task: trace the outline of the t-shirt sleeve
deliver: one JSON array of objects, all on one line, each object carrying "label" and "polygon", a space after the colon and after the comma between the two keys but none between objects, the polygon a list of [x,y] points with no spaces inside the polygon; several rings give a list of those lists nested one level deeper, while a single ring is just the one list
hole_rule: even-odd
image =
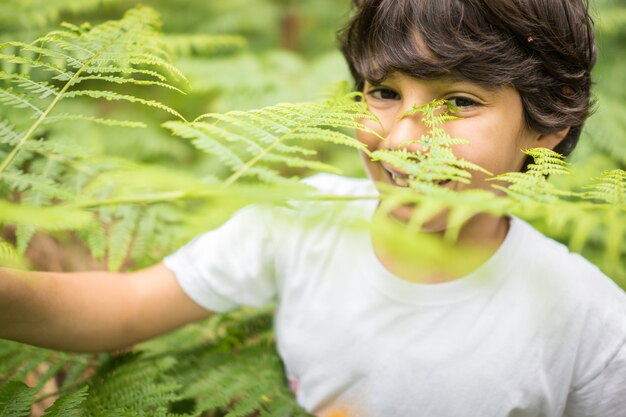
[{"label": "t-shirt sleeve", "polygon": [[615,354],[600,373],[584,385],[571,392],[569,396],[566,410],[564,415],[567,417],[626,417],[626,343],[624,343]]},{"label": "t-shirt sleeve", "polygon": [[176,252],[165,258],[163,262],[175,275],[183,291],[194,301],[210,311],[223,312],[243,306],[260,307],[272,301],[276,296],[276,289],[274,269],[274,247],[271,230],[269,230],[267,219],[270,209],[260,205],[253,205],[240,210],[228,221],[220,227],[197,237]]}]

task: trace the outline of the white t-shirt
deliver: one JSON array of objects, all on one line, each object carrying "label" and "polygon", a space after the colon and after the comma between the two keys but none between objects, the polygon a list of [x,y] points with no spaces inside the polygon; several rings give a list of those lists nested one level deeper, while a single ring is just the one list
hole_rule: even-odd
[{"label": "white t-shirt", "polygon": [[[414,284],[394,276],[377,261],[367,229],[348,227],[338,220],[344,216],[331,210],[319,216],[319,203],[300,203],[291,208],[246,207],[218,229],[203,234],[163,261],[176,275],[182,288],[194,301],[212,311],[225,311],[241,306],[261,306],[275,299],[279,300],[275,322],[277,345],[299,404],[319,417],[339,412],[352,417],[404,417],[417,416],[450,417],[626,417],[626,296],[624,291],[581,256],[570,253],[566,247],[546,237],[521,220],[514,218],[503,244],[486,263],[464,278],[440,284]],[[376,192],[370,181],[323,174],[307,180],[323,191],[344,195],[371,195]],[[370,219],[377,205],[376,200],[353,202],[350,206],[350,218]]]}]

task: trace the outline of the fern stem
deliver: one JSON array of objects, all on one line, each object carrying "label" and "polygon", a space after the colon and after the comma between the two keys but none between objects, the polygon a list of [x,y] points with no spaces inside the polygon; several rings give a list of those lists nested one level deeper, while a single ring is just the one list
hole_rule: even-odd
[{"label": "fern stem", "polygon": [[[223,187],[227,187],[231,185],[236,181],[251,167],[255,164],[273,149],[281,143],[282,143],[282,139],[278,139],[270,145],[264,149],[253,158],[247,162],[240,168],[223,182]],[[294,131],[296,129],[292,129],[287,133],[285,135]]]},{"label": "fern stem", "polygon": [[0,173],[4,172],[4,171],[13,161],[25,143],[40,125],[61,98],[62,94],[66,91],[70,84],[66,84],[59,94],[53,101],[47,109],[43,112],[35,123],[31,127],[27,132],[20,140],[13,149],[9,155],[5,158],[3,162],[0,166]]},{"label": "fern stem", "polygon": [[[90,200],[64,205],[62,207],[74,209],[87,209],[108,206],[142,204],[152,204],[177,201],[188,199],[210,198],[231,194],[222,188],[220,189],[198,191],[184,191],[153,193],[140,196],[122,197],[103,200]],[[379,200],[382,197],[375,195],[340,196],[336,195],[316,194],[295,196],[292,194],[287,194],[274,200],[286,200],[331,201]]]},{"label": "fern stem", "polygon": [[16,145],[8,156],[4,160],[0,166],[0,175],[11,164],[26,142],[43,122],[48,115],[63,97],[65,93],[73,84],[73,83],[88,66],[111,46],[115,42],[127,32],[121,32],[118,36],[113,38],[96,53],[94,53],[72,77],[66,83],[43,113],[39,117],[35,123],[30,128],[27,132]]},{"label": "fern stem", "polygon": [[[296,131],[304,126],[306,122],[303,122],[288,131],[279,137],[271,144],[256,155],[225,180],[221,185],[225,188],[231,185],[241,177],[246,171],[260,160],[266,155],[273,149],[284,141],[284,138]],[[309,120],[313,119],[323,112],[319,111],[314,115],[309,117]]]}]

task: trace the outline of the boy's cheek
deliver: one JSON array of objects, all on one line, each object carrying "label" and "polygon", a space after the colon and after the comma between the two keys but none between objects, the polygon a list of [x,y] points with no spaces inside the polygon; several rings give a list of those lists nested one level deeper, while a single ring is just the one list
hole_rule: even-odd
[{"label": "boy's cheek", "polygon": [[[371,133],[364,131],[360,130],[356,130],[355,134],[357,140],[366,145],[370,151],[373,151],[379,148],[379,147],[382,142],[381,138]],[[366,119],[358,119],[359,123],[363,124],[382,136],[383,134],[383,130],[380,124],[372,120]]]}]

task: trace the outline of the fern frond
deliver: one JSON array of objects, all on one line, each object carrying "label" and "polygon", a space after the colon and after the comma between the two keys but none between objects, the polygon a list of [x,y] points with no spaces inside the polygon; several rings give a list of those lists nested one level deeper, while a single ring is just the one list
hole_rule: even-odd
[{"label": "fern frond", "polygon": [[[107,119],[90,116],[81,115],[75,114],[65,113],[53,116],[49,116],[43,121],[42,125],[53,124],[53,123],[71,121],[87,121],[102,125],[132,128],[144,128],[148,126],[144,122],[140,122],[128,120]],[[25,145],[24,149],[27,149]]]},{"label": "fern frond", "polygon": [[414,104],[410,109],[402,114],[401,117],[409,117],[421,112],[423,116],[423,122],[427,127],[432,128],[441,125],[446,122],[460,119],[453,114],[458,109],[446,99],[438,99],[422,105],[418,105]]},{"label": "fern frond", "polygon": [[[42,58],[48,58],[53,62],[65,62],[65,65],[70,68],[79,69],[85,65],[85,63],[82,59],[64,53],[64,48],[60,48],[60,50],[46,48],[38,46],[33,43],[32,44],[16,41],[3,43],[2,47],[9,46],[20,50],[22,54],[26,52],[28,54],[22,56],[22,58],[26,57],[27,60],[32,54],[33,58],[32,65],[36,65],[35,62],[42,61]],[[45,38],[40,38],[39,42],[43,43],[44,42],[52,39],[46,36]]]},{"label": "fern frond", "polygon": [[493,187],[504,192],[513,198],[520,201],[524,200],[529,201],[554,202],[560,198],[574,195],[572,191],[558,189],[555,185],[549,182],[547,178],[550,175],[570,175],[571,171],[568,167],[568,163],[564,161],[564,156],[546,148],[533,148],[522,151],[527,155],[533,157],[534,162],[528,165],[527,171],[523,173],[519,172],[510,172],[498,175],[489,179],[491,181],[500,181],[509,183],[510,185],[506,187],[499,185],[493,185]]},{"label": "fern frond", "polygon": [[[77,89],[83,82],[96,80],[108,84],[148,85],[180,91],[177,87],[171,86],[159,71],[164,71],[179,79],[185,78],[171,63],[158,32],[160,24],[158,16],[153,10],[145,7],[138,7],[128,11],[121,20],[108,22],[92,27],[88,25],[81,26],[65,25],[65,30],[53,31],[29,44],[22,42],[6,42],[0,46],[0,60],[17,64],[25,70],[54,71],[52,79],[64,82],[62,88],[51,87],[49,83],[36,81],[25,73],[11,74],[4,72],[3,78],[22,90],[14,92],[12,88],[0,88],[0,104],[17,108],[27,108],[34,112],[37,120],[29,126],[0,166],[1,173],[13,162],[25,143],[35,136],[42,125],[61,101],[81,96],[100,99],[131,102],[163,110],[184,121],[180,114],[165,104],[131,95],[104,90]],[[133,78],[130,74],[142,74],[153,79]],[[45,103],[42,107],[34,102],[35,98]],[[128,124],[110,120],[109,124]],[[68,118],[61,116],[55,120]],[[104,122],[97,118],[93,121]]]},{"label": "fern frond", "polygon": [[24,255],[32,238],[33,238],[35,234],[37,229],[33,225],[27,224],[21,224],[16,226],[16,249],[18,253],[22,256]]},{"label": "fern frond", "polygon": [[116,211],[116,216],[119,216],[110,227],[108,238],[108,269],[114,271],[118,271],[129,253],[136,230],[139,213],[135,207],[119,207]]},{"label": "fern frond", "polygon": [[256,411],[265,416],[308,416],[298,405],[284,382],[282,367],[271,340],[272,306],[262,309],[244,309],[213,317],[202,323],[193,324],[156,340],[149,341],[140,347],[145,350],[144,361],[172,357],[177,364],[168,369],[163,376],[181,381],[180,398],[192,398],[197,399],[185,411],[197,416],[205,411],[226,415],[247,415],[248,411]]},{"label": "fern frond", "polygon": [[294,155],[294,149],[301,155],[313,155],[313,151],[303,151],[301,147],[295,148],[291,143],[295,141],[313,141],[328,142],[345,145],[364,150],[364,146],[355,139],[341,132],[328,129],[340,127],[355,128],[375,132],[357,121],[364,117],[372,117],[365,109],[362,104],[353,102],[351,97],[344,96],[341,100],[336,98],[298,105],[290,104],[282,104],[248,112],[235,111],[224,114],[206,114],[187,124],[178,122],[167,122],[163,125],[172,131],[175,135],[191,139],[195,146],[215,156],[235,172],[225,180],[224,185],[230,185],[242,176],[254,175],[263,181],[272,182],[281,181],[275,170],[263,164],[281,164],[285,166],[337,172],[330,166]]},{"label": "fern frond", "polygon": [[277,170],[264,166],[259,165],[255,165],[250,167],[246,169],[245,176],[252,177],[259,179],[260,181],[272,184],[278,184],[285,185],[293,182],[291,179],[287,178],[283,175]]},{"label": "fern frond", "polygon": [[[68,71],[54,63],[36,60],[29,57],[5,54],[0,54],[0,61],[4,61],[10,63],[33,68],[40,69],[46,72],[52,72],[56,74],[52,79],[60,81],[69,81],[72,77],[72,72]],[[0,51],[9,45],[5,44],[0,44]]]},{"label": "fern frond", "polygon": [[528,165],[528,174],[535,176],[562,175],[567,175],[571,174],[571,170],[569,169],[569,165],[565,160],[564,156],[548,148],[531,148],[523,151],[523,153],[533,158],[534,163]]},{"label": "fern frond", "polygon": [[45,411],[44,417],[84,417],[82,406],[87,397],[88,391],[88,386],[84,386],[78,390],[60,397],[49,407]]},{"label": "fern frond", "polygon": [[25,267],[25,263],[20,255],[13,246],[4,240],[0,240],[0,265],[15,268],[22,269]]},{"label": "fern frond", "polygon": [[31,388],[20,382],[16,381],[12,381],[0,387],[0,417],[29,417],[31,414],[31,407],[34,401],[34,396],[37,389]]},{"label": "fern frond", "polygon": [[[67,161],[74,159],[84,159],[89,155],[83,149],[55,141],[48,141],[40,140],[29,142],[24,145],[24,151],[42,155],[51,160]],[[78,117],[69,120],[79,120],[82,118]]]},{"label": "fern frond", "polygon": [[156,86],[175,91],[182,94],[185,94],[185,92],[178,88],[172,85],[163,82],[151,80],[144,80],[128,77],[113,76],[95,75],[89,75],[78,77],[73,79],[72,83],[73,85],[78,84],[85,81],[102,81],[122,85],[128,84],[146,86]]},{"label": "fern frond", "polygon": [[[296,132],[290,134],[290,138],[297,141],[321,141],[343,146],[349,147],[366,152],[367,146],[358,141],[355,141],[353,138],[336,131],[324,129],[319,127],[308,127],[300,129]],[[283,148],[276,148],[279,149]]]},{"label": "fern frond", "polygon": [[133,103],[138,103],[163,110],[173,115],[182,120],[186,119],[175,110],[164,104],[153,100],[146,100],[135,96],[116,93],[115,92],[98,90],[76,90],[74,91],[68,92],[63,95],[64,98],[71,98],[85,96],[98,99],[103,98],[109,101],[125,101]]},{"label": "fern frond", "polygon": [[[288,409],[287,416],[300,408],[293,401],[282,381],[284,377],[279,358],[267,348],[258,347],[243,350],[232,363],[221,366],[205,379],[191,387],[187,393],[189,395],[196,393],[202,398],[198,403],[198,410],[221,408],[228,410],[224,416],[233,417],[245,417],[255,412],[266,413],[273,409]],[[245,374],[255,374],[254,380],[241,377]],[[268,387],[274,386],[274,390],[268,391]],[[212,385],[214,390],[206,389]]]},{"label": "fern frond", "polygon": [[583,198],[605,202],[609,204],[617,204],[626,205],[626,171],[618,169],[614,170],[608,171],[604,171],[600,177],[594,179],[595,183],[586,186],[585,188],[589,190],[583,194]]},{"label": "fern frond", "polygon": [[165,373],[177,363],[173,357],[156,358],[151,360],[144,360],[135,354],[131,354],[126,357],[116,358],[113,362],[121,362],[111,370],[103,369],[90,386],[88,399],[83,403],[85,414],[89,416],[103,416],[130,415],[140,417],[176,417],[174,413],[167,412],[169,404],[182,398],[177,392],[181,386]]},{"label": "fern frond", "polygon": [[15,224],[31,225],[44,230],[66,230],[79,229],[88,225],[92,220],[92,216],[87,212],[75,209],[56,207],[37,207],[25,205],[15,205],[4,201],[0,201],[0,221]]},{"label": "fern frond", "polygon": [[3,120],[0,120],[0,143],[5,144],[11,145],[15,145],[20,139],[25,132],[20,132],[16,131],[16,127],[7,121]]},{"label": "fern frond", "polygon": [[519,201],[531,201],[554,202],[562,196],[572,195],[570,191],[564,190],[560,190],[553,184],[549,182],[542,176],[538,177],[527,173],[515,172],[508,172],[488,179],[488,180],[506,182],[510,185],[504,186],[494,184],[493,187],[504,192],[511,197]]},{"label": "fern frond", "polygon": [[46,82],[34,81],[27,75],[23,74],[13,74],[0,71],[0,79],[7,80],[30,92],[40,99],[44,99],[50,96],[54,96],[58,95],[59,91],[57,87]]},{"label": "fern frond", "polygon": [[32,103],[28,96],[15,92],[11,89],[0,89],[0,104],[18,109],[29,109],[33,112],[35,116],[40,116],[44,111],[36,105]]},{"label": "fern frond", "polygon": [[175,122],[166,122],[163,126],[169,129],[177,136],[187,139],[192,139],[192,143],[199,149],[215,156],[223,163],[231,169],[236,170],[243,166],[244,162],[236,153],[209,134],[204,134],[204,125],[197,122],[190,124]]},{"label": "fern frond", "polygon": [[29,174],[15,171],[10,171],[0,174],[0,180],[7,182],[13,190],[21,192],[28,190],[39,193],[50,199],[58,198],[65,200],[72,200],[76,195],[46,176],[42,176],[33,174]]},{"label": "fern frond", "polygon": [[141,75],[146,77],[150,77],[161,82],[165,82],[169,79],[156,71],[148,69],[143,68],[125,67],[121,67],[110,65],[105,66],[91,67],[86,67],[82,73],[89,74],[116,74],[120,76],[134,76]]}]

